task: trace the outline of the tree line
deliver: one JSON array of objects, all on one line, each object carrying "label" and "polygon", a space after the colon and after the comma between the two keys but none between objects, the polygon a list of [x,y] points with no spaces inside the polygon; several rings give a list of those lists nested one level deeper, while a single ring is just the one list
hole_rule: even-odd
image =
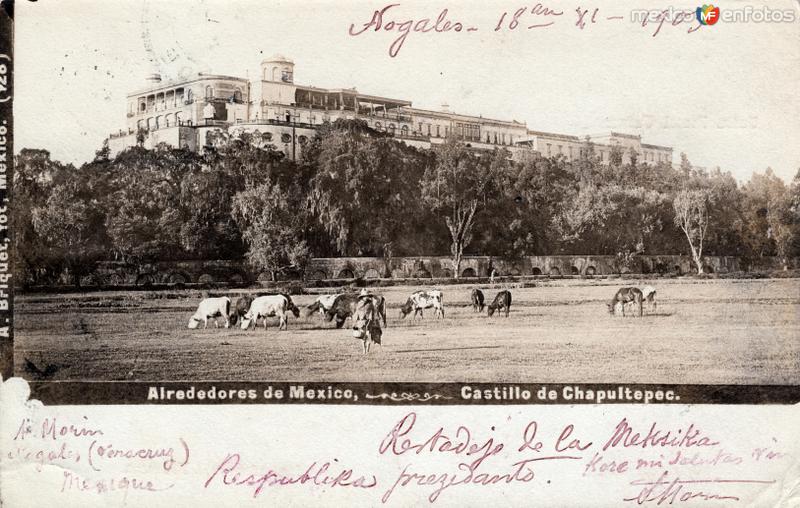
[{"label": "tree line", "polygon": [[775,255],[787,260],[800,254],[800,171],[788,186],[769,169],[740,186],[728,171],[695,169],[683,153],[677,168],[668,163],[644,164],[633,153],[625,164],[621,150],[613,149],[609,162],[603,164],[588,139],[580,159],[569,161],[561,156],[546,158],[532,152],[514,160],[504,148],[481,152],[453,138],[428,150],[409,146],[356,120],[342,120],[322,126],[303,148],[301,160],[290,161],[270,143],[270,137],[257,132],[231,136],[221,131],[211,136],[202,154],[162,145],[150,151],[137,145],[111,158],[106,144],[91,161],[78,167],[53,160],[46,150],[24,149],[15,157],[13,200],[17,284],[48,284],[68,272],[76,284],[101,260],[247,259],[258,272],[302,271],[310,257],[349,256],[377,256],[388,261],[397,256],[450,254],[457,277],[463,255],[478,254],[509,258],[548,254],[615,255],[624,262],[642,254],[681,254],[693,256],[699,272],[703,272],[702,255],[731,255],[749,259]]}]

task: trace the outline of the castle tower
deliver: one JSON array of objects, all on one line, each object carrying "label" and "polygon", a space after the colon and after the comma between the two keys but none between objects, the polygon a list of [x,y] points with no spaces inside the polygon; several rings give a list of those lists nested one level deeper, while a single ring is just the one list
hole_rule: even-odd
[{"label": "castle tower", "polygon": [[276,82],[281,82],[291,84],[293,83],[294,66],[294,62],[280,54],[276,54],[271,57],[266,59],[261,62],[262,80]]}]

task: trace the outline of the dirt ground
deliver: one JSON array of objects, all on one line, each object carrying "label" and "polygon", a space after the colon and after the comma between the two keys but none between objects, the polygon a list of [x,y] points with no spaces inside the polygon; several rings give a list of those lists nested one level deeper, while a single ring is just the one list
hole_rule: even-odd
[{"label": "dirt ground", "polygon": [[[387,297],[389,320],[382,343],[365,356],[349,329],[337,329],[317,316],[290,317],[288,331],[277,331],[277,320],[271,318],[268,329],[187,329],[187,323],[201,297],[197,290],[36,295],[17,296],[15,303],[15,366],[18,375],[34,380],[209,380],[459,382],[572,382],[747,384],[800,384],[800,280],[713,280],[673,279],[669,280],[536,281],[536,287],[522,288],[500,284],[482,287],[489,301],[499,289],[511,289],[513,301],[509,318],[474,313],[468,303],[472,285],[442,286],[447,318],[436,321],[429,310],[423,320],[399,319],[399,306],[416,287],[381,288],[375,291]],[[645,310],[644,318],[609,316],[605,304],[619,286],[646,284],[657,287],[658,312]],[[313,294],[292,297],[301,308],[315,299]],[[216,291],[214,295],[229,294],[234,301],[243,291]]]}]

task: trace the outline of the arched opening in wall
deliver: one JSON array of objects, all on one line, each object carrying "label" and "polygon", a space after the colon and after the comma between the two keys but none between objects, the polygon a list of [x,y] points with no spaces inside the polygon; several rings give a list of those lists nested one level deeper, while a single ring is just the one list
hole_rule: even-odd
[{"label": "arched opening in wall", "polygon": [[143,121],[141,119],[137,121],[137,130],[142,130],[144,128]]},{"label": "arched opening in wall", "polygon": [[168,114],[163,117],[164,119],[164,127],[169,127],[170,125],[170,115]]},{"label": "arched opening in wall", "polygon": [[445,278],[451,278],[452,276],[452,272],[450,269],[444,268],[441,272],[441,276]]},{"label": "arched opening in wall", "polygon": [[703,265],[703,267],[704,273],[713,274],[714,272],[714,270],[712,266],[708,265]]},{"label": "arched opening in wall", "polygon": [[391,123],[390,123],[387,128],[387,130],[390,134],[394,135],[396,130],[395,124]]},{"label": "arched opening in wall", "polygon": [[665,264],[661,262],[657,262],[654,267],[655,272],[660,274],[664,274],[668,273],[669,269],[669,267]]},{"label": "arched opening in wall", "polygon": [[310,274],[309,279],[312,280],[323,280],[327,279],[327,275],[324,271],[320,270],[315,270]]},{"label": "arched opening in wall", "polygon": [[152,117],[151,117],[147,119],[147,122],[148,130],[154,130],[155,128],[155,119]]},{"label": "arched opening in wall", "polygon": [[533,266],[531,274],[537,276],[542,275],[542,273],[541,269],[537,267],[534,267]]},{"label": "arched opening in wall", "polygon": [[234,101],[238,103],[241,103],[242,101],[242,91],[238,88],[236,89],[235,90],[233,96]]},{"label": "arched opening in wall", "polygon": [[192,102],[193,100],[193,92],[190,88],[186,93],[186,101],[185,101],[187,104]]},{"label": "arched opening in wall", "polygon": [[380,278],[380,273],[375,269],[368,269],[365,273],[364,278],[369,279],[376,279]]},{"label": "arched opening in wall", "polygon": [[472,268],[467,268],[462,271],[461,276],[461,277],[468,278],[472,278],[476,277],[476,273],[474,269]]},{"label": "arched opening in wall", "polygon": [[679,265],[675,265],[673,268],[673,272],[677,275],[682,275],[683,271],[681,267]]},{"label": "arched opening in wall", "polygon": [[263,142],[268,142],[272,141],[272,133],[268,132],[265,132],[261,134],[261,138]]},{"label": "arched opening in wall", "polygon": [[337,278],[340,279],[350,279],[355,278],[355,276],[353,271],[349,269],[343,269],[338,273]]},{"label": "arched opening in wall", "polygon": [[184,284],[189,282],[189,277],[184,274],[177,272],[173,272],[167,276],[166,282],[172,284]]},{"label": "arched opening in wall", "polygon": [[375,124],[374,129],[379,131],[382,130],[382,126],[380,122],[375,122]]},{"label": "arched opening in wall", "polygon": [[163,126],[163,117],[160,115],[155,118],[155,128],[157,129]]},{"label": "arched opening in wall", "polygon": [[559,268],[555,267],[551,267],[549,271],[549,275],[554,276],[560,276],[561,274],[561,272]]},{"label": "arched opening in wall", "polygon": [[580,271],[578,267],[574,266],[571,266],[570,271],[571,271],[571,275],[580,275]]},{"label": "arched opening in wall", "polygon": [[214,97],[214,91],[213,87],[209,85],[210,86],[206,86],[205,91],[205,96],[208,100],[209,99]]},{"label": "arched opening in wall", "polygon": [[403,125],[401,128],[401,132],[402,136],[408,136],[409,129],[407,125]]},{"label": "arched opening in wall", "polygon": [[589,266],[586,270],[586,275],[595,275],[596,273],[596,268],[593,266]]},{"label": "arched opening in wall", "polygon": [[180,112],[176,112],[178,113],[175,113],[175,125],[181,125],[182,123],[182,115]]},{"label": "arched opening in wall", "polygon": [[214,277],[209,274],[203,274],[198,278],[198,282],[202,284],[207,284],[215,282],[215,281]]}]

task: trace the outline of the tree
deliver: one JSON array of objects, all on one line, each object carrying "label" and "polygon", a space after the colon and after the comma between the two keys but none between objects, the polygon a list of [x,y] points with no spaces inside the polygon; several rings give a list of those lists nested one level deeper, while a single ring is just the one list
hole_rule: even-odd
[{"label": "tree", "polygon": [[43,239],[51,256],[62,261],[72,276],[74,285],[79,286],[81,276],[91,273],[94,267],[94,262],[102,257],[106,251],[105,232],[103,228],[103,217],[101,211],[90,204],[81,193],[80,181],[76,178],[70,182],[56,186],[44,205],[32,209],[32,222],[37,234]]},{"label": "tree", "polygon": [[684,233],[688,241],[691,252],[699,274],[704,273],[702,258],[703,246],[709,223],[709,193],[704,190],[681,190],[675,197],[673,203],[675,214],[674,222]]},{"label": "tree", "polygon": [[306,242],[303,237],[308,220],[302,210],[302,193],[299,188],[283,190],[280,186],[267,183],[236,194],[233,204],[233,215],[242,232],[242,236],[248,247],[246,255],[250,263],[255,269],[269,272],[273,281],[277,279],[277,274],[288,269],[303,269],[311,255]]},{"label": "tree", "polygon": [[308,205],[330,237],[338,253],[342,255],[366,255],[383,256],[388,270],[390,260],[395,253],[403,251],[415,235],[411,233],[419,221],[419,182],[429,158],[422,152],[368,128],[363,122],[341,120],[323,127],[304,153],[306,161],[314,165],[315,171],[311,178]]},{"label": "tree", "polygon": [[490,154],[477,154],[455,139],[451,138],[435,149],[436,157],[435,165],[427,169],[422,180],[422,194],[423,200],[433,212],[444,216],[451,242],[450,248],[454,276],[458,279],[464,250],[473,239],[473,228],[476,222],[476,217],[488,201],[492,199],[492,184],[498,166],[503,165],[508,152],[496,150]]}]

